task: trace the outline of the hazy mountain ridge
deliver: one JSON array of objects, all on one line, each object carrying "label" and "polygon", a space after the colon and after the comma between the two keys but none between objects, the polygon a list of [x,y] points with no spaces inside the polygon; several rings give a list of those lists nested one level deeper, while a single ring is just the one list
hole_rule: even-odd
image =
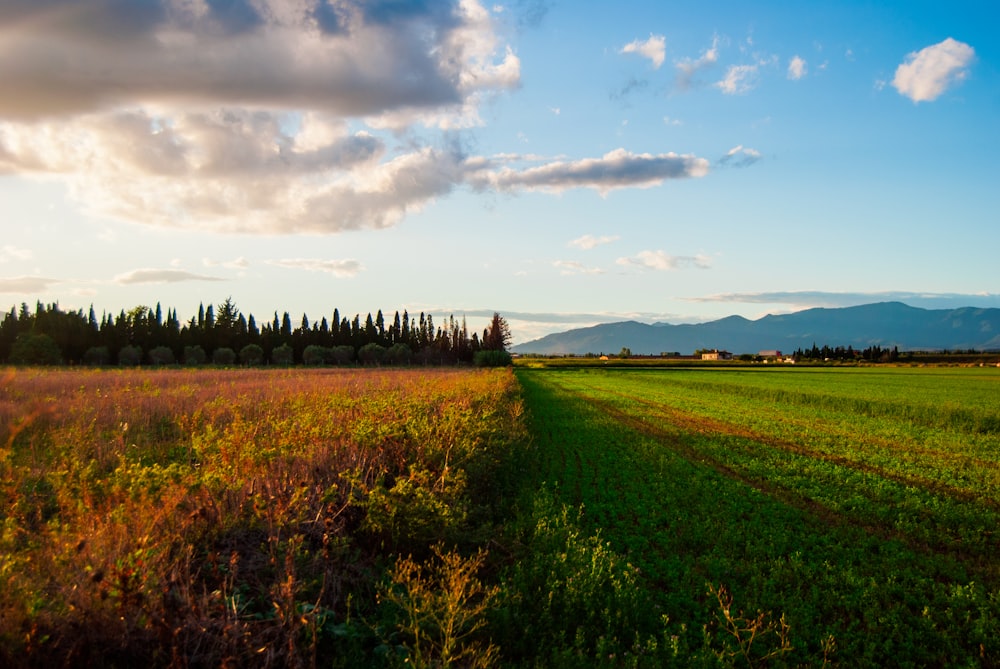
[{"label": "hazy mountain ridge", "polygon": [[968,307],[936,310],[912,307],[899,302],[885,302],[842,308],[815,308],[789,314],[768,315],[756,320],[735,316],[698,324],[640,323],[633,321],[604,324],[557,333],[512,347],[514,353],[560,354],[617,353],[626,346],[635,354],[658,354],[662,352],[692,353],[698,349],[722,349],[738,354],[777,349],[787,353],[814,345],[847,346],[863,349],[873,345],[888,347],[898,346],[900,350],[985,350],[1000,349],[1000,309]]}]

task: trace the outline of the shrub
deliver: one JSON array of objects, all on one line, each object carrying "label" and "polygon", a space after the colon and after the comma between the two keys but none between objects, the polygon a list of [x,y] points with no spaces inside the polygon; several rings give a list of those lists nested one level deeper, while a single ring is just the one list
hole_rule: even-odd
[{"label": "shrub", "polygon": [[386,352],[385,359],[388,364],[409,364],[412,356],[412,352],[408,345],[401,343],[397,343],[390,347]]},{"label": "shrub", "polygon": [[274,365],[287,366],[293,364],[294,352],[291,346],[285,343],[273,349],[271,353],[271,360]]},{"label": "shrub", "polygon": [[154,365],[171,365],[175,363],[175,356],[173,351],[167,346],[157,346],[150,350],[149,355],[150,362]]},{"label": "shrub", "polygon": [[205,363],[207,356],[203,348],[199,345],[193,346],[184,346],[184,364],[189,365],[200,365]]},{"label": "shrub", "polygon": [[490,350],[482,350],[475,353],[473,357],[473,362],[476,367],[503,367],[512,365],[512,357],[506,350]]},{"label": "shrub", "polygon": [[358,352],[358,359],[363,364],[377,364],[381,363],[385,356],[386,351],[385,347],[373,342],[361,347]]},{"label": "shrub", "polygon": [[136,366],[140,365],[143,355],[142,349],[138,346],[131,345],[123,347],[119,352],[118,357],[119,366]]},{"label": "shrub", "polygon": [[264,352],[262,347],[256,344],[249,344],[240,349],[239,354],[239,358],[240,362],[247,366],[258,366],[262,364],[264,359]]},{"label": "shrub", "polygon": [[347,345],[339,345],[341,346],[336,346],[331,349],[332,360],[338,365],[345,364],[349,364],[354,360],[355,354],[354,347]]},{"label": "shrub", "polygon": [[111,355],[107,346],[97,346],[88,348],[83,355],[83,361],[85,365],[101,366],[111,364]]},{"label": "shrub", "polygon": [[58,346],[50,336],[43,334],[21,334],[11,348],[10,362],[14,364],[41,365],[57,365],[61,363],[61,353]]},{"label": "shrub", "polygon": [[326,347],[318,345],[309,345],[304,349],[302,358],[305,365],[310,366],[322,366],[332,359],[332,351]]},{"label": "shrub", "polygon": [[421,564],[409,557],[399,559],[390,573],[391,585],[382,588],[382,599],[392,604],[400,612],[398,626],[407,655],[405,664],[416,667],[493,667],[499,659],[499,649],[485,636],[486,616],[498,591],[497,587],[484,586],[477,576],[486,559],[486,552],[481,550],[467,559],[456,552],[445,552],[439,543],[433,547],[434,559],[428,564]]},{"label": "shrub", "polygon": [[221,366],[232,366],[236,361],[236,354],[233,349],[226,347],[220,347],[213,352],[213,364]]}]

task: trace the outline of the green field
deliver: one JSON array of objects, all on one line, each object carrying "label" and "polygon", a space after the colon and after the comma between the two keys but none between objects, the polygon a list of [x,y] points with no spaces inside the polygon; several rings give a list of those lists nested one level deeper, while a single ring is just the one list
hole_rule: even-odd
[{"label": "green field", "polygon": [[[636,567],[651,600],[672,620],[686,623],[689,644],[696,645],[705,625],[723,624],[705,603],[706,584],[724,585],[746,618],[765,611],[785,618],[789,650],[781,662],[816,665],[832,659],[847,666],[991,666],[1000,661],[1000,374],[996,369],[873,368],[759,370],[749,369],[597,369],[518,371],[540,457],[534,475],[563,503],[584,508],[581,519],[586,531],[598,531]],[[770,652],[779,639],[774,632],[763,652]]]},{"label": "green field", "polygon": [[1000,370],[993,368],[593,366],[483,371],[464,369],[50,370],[8,369],[0,377],[0,666],[302,667],[528,667],[998,666],[1000,654]]}]

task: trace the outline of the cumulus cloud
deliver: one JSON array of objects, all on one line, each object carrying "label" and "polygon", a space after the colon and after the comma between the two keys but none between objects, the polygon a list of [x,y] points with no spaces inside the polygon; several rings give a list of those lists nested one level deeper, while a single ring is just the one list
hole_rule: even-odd
[{"label": "cumulus cloud", "polygon": [[53,285],[64,283],[62,280],[52,278],[37,276],[22,276],[18,277],[0,277],[0,293],[7,294],[11,294],[34,295],[45,292]]},{"label": "cumulus cloud", "polygon": [[632,53],[637,54],[648,59],[652,62],[654,69],[658,69],[663,63],[665,59],[665,37],[662,35],[655,35],[651,34],[647,40],[641,41],[637,39],[624,46],[619,52],[623,54],[628,54]]},{"label": "cumulus cloud", "polygon": [[120,274],[114,277],[114,282],[122,285],[156,283],[176,283],[190,281],[200,281],[215,282],[225,280],[217,277],[202,275],[178,269],[147,269],[134,270],[129,272]]},{"label": "cumulus cloud", "polygon": [[331,260],[300,258],[292,259],[268,260],[267,264],[293,269],[300,269],[308,271],[328,273],[340,278],[351,278],[358,275],[364,268],[362,264],[356,260],[350,259]]},{"label": "cumulus cloud", "polygon": [[675,64],[677,71],[677,86],[682,90],[687,90],[692,86],[698,73],[713,66],[717,62],[719,57],[718,44],[719,38],[714,36],[711,48],[706,49],[697,59],[686,58],[676,62]]},{"label": "cumulus cloud", "polygon": [[621,257],[616,261],[618,265],[637,267],[661,271],[669,271],[692,267],[706,269],[710,267],[709,257],[700,254],[695,256],[683,256],[671,255],[661,250],[655,251],[645,250],[632,257]]},{"label": "cumulus cloud", "polygon": [[803,78],[807,73],[807,65],[806,61],[797,55],[790,60],[787,71],[787,77],[792,80],[798,80]]},{"label": "cumulus cloud", "polygon": [[597,158],[572,161],[554,161],[547,164],[521,170],[504,167],[498,170],[479,174],[476,178],[478,182],[505,191],[528,190],[543,190],[557,192],[572,188],[585,187],[596,189],[603,194],[618,188],[631,187],[649,187],[657,185],[668,179],[704,176],[708,172],[709,164],[707,160],[690,155],[666,154],[634,154],[621,148]]},{"label": "cumulus cloud", "polygon": [[475,125],[484,98],[520,85],[519,58],[498,39],[491,14],[475,0],[393,3],[358,0],[239,0],[223,3],[200,0],[113,0],[93,4],[69,0],[8,0],[0,9],[0,174],[59,176],[89,213],[145,224],[250,233],[325,232],[390,225],[462,183],[461,157],[453,150],[427,148],[434,142],[408,140],[400,147],[389,147],[371,131],[382,129],[401,130],[413,124],[442,129]]},{"label": "cumulus cloud", "polygon": [[760,160],[761,156],[760,152],[754,149],[739,145],[727,151],[726,155],[718,160],[718,164],[733,167],[746,167]]},{"label": "cumulus cloud", "polygon": [[955,83],[964,80],[968,74],[968,68],[975,56],[975,51],[971,46],[949,37],[940,43],[927,47],[919,51],[908,54],[904,63],[897,68],[892,84],[900,94],[916,102],[935,100]]},{"label": "cumulus cloud", "polygon": [[[117,0],[5,0],[0,11],[0,174],[61,179],[86,213],[143,225],[254,234],[335,233],[347,230],[386,228],[460,187],[508,192],[591,188],[603,193],[619,188],[656,186],[669,179],[705,176],[710,162],[692,155],[631,153],[621,148],[598,158],[536,160],[534,166],[516,165],[505,159],[467,156],[446,130],[477,125],[479,108],[489,97],[520,86],[520,61],[498,35],[495,15],[475,0],[439,2],[372,2],[368,0]],[[662,37],[652,36],[634,51],[660,65]],[[716,61],[715,42],[699,61]],[[701,66],[692,61],[679,67],[692,73]]]},{"label": "cumulus cloud", "polygon": [[496,42],[489,25],[489,13],[473,0],[450,3],[374,3],[352,0],[330,3],[325,0],[263,0],[220,3],[203,0],[120,0],[82,3],[77,0],[7,0],[0,9],[0,49],[6,54],[0,66],[0,116],[64,115],[143,103],[191,105],[246,105],[269,108],[313,108],[344,116],[372,115],[396,109],[456,104],[480,88],[516,85],[516,57],[508,53],[495,60],[483,52]]},{"label": "cumulus cloud", "polygon": [[257,233],[328,232],[391,225],[432,198],[447,193],[462,179],[456,156],[427,148],[381,160],[386,151],[382,141],[363,131],[348,135],[344,124],[323,118],[241,110],[227,110],[208,113],[184,113],[165,119],[142,110],[84,117],[74,123],[0,124],[0,171],[64,175],[76,195],[92,213],[147,224]]},{"label": "cumulus cloud", "polygon": [[568,246],[579,248],[585,250],[590,250],[598,246],[611,243],[620,239],[618,235],[607,235],[596,237],[590,234],[586,234],[569,242]]}]

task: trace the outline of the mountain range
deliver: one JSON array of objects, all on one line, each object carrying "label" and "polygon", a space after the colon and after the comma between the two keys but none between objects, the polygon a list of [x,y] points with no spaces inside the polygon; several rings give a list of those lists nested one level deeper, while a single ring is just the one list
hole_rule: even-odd
[{"label": "mountain range", "polygon": [[713,321],[696,324],[641,323],[632,321],[603,324],[553,334],[512,347],[512,352],[550,355],[599,353],[616,354],[626,347],[638,355],[654,355],[666,352],[676,352],[687,355],[699,349],[720,349],[736,354],[772,350],[790,353],[799,348],[809,348],[813,345],[846,346],[862,349],[875,345],[903,350],[1000,350],[1000,308],[921,309],[894,301],[841,308],[815,308],[789,314],[768,315],[754,321],[735,315]]}]

